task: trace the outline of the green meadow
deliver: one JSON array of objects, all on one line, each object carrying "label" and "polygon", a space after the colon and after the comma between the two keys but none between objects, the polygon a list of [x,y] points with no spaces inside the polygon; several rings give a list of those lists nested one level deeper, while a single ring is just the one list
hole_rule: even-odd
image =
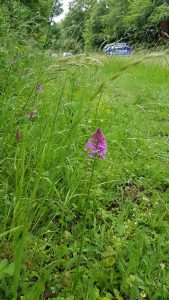
[{"label": "green meadow", "polygon": [[[50,54],[20,47],[13,52],[9,47],[6,51],[0,67],[0,200],[0,300],[39,300],[43,299],[68,300],[114,300],[169,299],[169,100],[169,67],[164,53],[160,58],[153,57],[147,58],[136,56],[129,58],[79,55],[67,58],[51,57]],[[107,140],[107,153],[105,159],[89,158],[85,149],[87,142],[99,127]]]}]

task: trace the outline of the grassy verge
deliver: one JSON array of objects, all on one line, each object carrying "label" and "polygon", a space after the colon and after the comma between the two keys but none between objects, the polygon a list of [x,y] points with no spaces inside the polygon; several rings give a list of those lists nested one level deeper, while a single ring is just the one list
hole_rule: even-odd
[{"label": "grassy verge", "polygon": [[[38,53],[17,51],[16,57],[8,51],[1,67],[1,108],[0,113],[1,133],[1,171],[0,175],[1,183],[0,192],[1,196],[0,213],[1,222],[0,281],[0,298],[29,300],[48,299],[66,300],[77,299],[118,299],[169,299],[168,249],[169,215],[169,170],[168,166],[169,136],[169,83],[167,66],[145,62],[135,65],[128,59],[109,58],[101,65],[97,60],[80,57],[76,59],[59,59],[55,61]],[[107,140],[108,150],[106,160],[98,160],[93,170],[93,160],[89,158],[84,150],[87,141],[97,128],[101,128]]]}]

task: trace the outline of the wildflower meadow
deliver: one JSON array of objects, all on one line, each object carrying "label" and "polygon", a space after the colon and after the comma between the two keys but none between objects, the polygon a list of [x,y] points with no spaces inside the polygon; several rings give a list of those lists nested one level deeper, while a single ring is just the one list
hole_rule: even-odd
[{"label": "wildflower meadow", "polygon": [[[54,60],[47,55],[36,52],[21,50],[16,56],[16,63],[12,64],[13,56],[8,52],[5,59],[7,65],[5,70],[1,69],[3,86],[1,97],[1,223],[0,299],[92,299],[169,299],[168,248],[168,186],[168,129],[168,65],[158,66],[157,61],[143,61],[135,65],[132,60],[109,58],[100,61],[99,58],[85,57]],[[37,73],[41,63],[41,73]],[[41,84],[37,86],[37,76]],[[2,74],[8,72],[7,78]]]},{"label": "wildflower meadow", "polygon": [[168,53],[164,52],[154,55],[134,54],[130,57],[108,57],[97,54],[77,54],[71,57],[53,56],[44,47],[44,37],[38,38],[43,45],[37,47],[36,40],[25,39],[22,27],[23,37],[15,35],[12,27],[13,32],[4,35],[0,51],[0,211],[0,300],[140,300],[144,299],[165,300],[169,299],[169,143],[169,78]]}]

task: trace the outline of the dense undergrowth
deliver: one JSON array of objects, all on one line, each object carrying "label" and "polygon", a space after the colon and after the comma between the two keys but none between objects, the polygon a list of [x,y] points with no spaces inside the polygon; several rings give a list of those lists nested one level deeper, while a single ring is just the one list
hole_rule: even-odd
[{"label": "dense undergrowth", "polygon": [[[132,58],[117,58],[97,59],[80,56],[65,59],[61,58],[53,59],[46,54],[24,46],[5,46],[5,51],[1,52],[0,83],[1,102],[0,113],[0,139],[1,143],[0,170],[0,193],[1,197],[0,212],[1,241],[0,246],[0,299],[8,300],[17,299],[27,300],[50,299],[89,299],[118,299],[169,299],[169,274],[168,270],[169,260],[169,224],[169,170],[168,166],[169,136],[169,107],[168,103],[169,89],[168,66],[161,66],[156,62],[142,62],[132,65]],[[105,160],[91,160],[84,149],[87,141],[97,128],[101,128],[107,140],[108,152]]]}]

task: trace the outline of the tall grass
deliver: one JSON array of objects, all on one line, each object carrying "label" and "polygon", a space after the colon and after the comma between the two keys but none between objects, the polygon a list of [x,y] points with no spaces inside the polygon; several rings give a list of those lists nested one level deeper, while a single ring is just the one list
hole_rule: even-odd
[{"label": "tall grass", "polygon": [[[1,190],[0,216],[1,220],[0,285],[0,299],[59,299],[165,299],[169,298],[168,255],[168,175],[168,138],[169,134],[168,119],[168,66],[162,67],[152,62],[133,64],[133,60],[111,58],[102,61],[87,57],[79,56],[67,59],[53,59],[46,54],[28,47],[18,46],[14,49],[7,49],[4,58],[1,62],[0,80],[1,88],[1,138]],[[94,168],[84,149],[88,139],[99,126],[105,134],[108,145],[108,152],[106,160],[99,160]],[[37,90],[38,84],[43,87],[42,91]]]}]

